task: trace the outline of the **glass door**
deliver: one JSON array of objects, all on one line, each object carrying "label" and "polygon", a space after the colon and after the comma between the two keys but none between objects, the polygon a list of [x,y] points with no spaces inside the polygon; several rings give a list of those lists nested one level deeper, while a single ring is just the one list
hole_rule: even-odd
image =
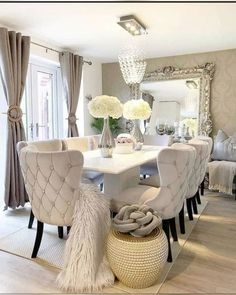
[{"label": "glass door", "polygon": [[45,140],[54,138],[58,136],[58,115],[57,88],[58,74],[56,68],[45,67],[40,65],[30,64],[30,72],[28,84],[27,99],[26,112],[27,120],[26,124],[28,128],[27,129],[27,136],[28,140]]}]

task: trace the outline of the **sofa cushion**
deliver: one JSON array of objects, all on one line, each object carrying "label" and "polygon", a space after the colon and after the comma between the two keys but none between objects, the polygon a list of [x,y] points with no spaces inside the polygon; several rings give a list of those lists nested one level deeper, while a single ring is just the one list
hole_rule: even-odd
[{"label": "sofa cushion", "polygon": [[219,130],[216,137],[215,136],[213,151],[212,156],[211,156],[213,160],[219,160],[232,161],[236,162],[236,147],[235,149],[236,143],[236,133],[231,136],[228,136],[223,130]]}]

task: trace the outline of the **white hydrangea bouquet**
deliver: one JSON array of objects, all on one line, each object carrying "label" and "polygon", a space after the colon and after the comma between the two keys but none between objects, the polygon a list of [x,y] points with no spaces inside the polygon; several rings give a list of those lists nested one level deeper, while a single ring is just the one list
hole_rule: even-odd
[{"label": "white hydrangea bouquet", "polygon": [[133,120],[140,119],[145,120],[149,118],[151,114],[151,109],[148,103],[142,99],[133,99],[128,101],[124,104],[123,113],[124,118],[131,120]]},{"label": "white hydrangea bouquet", "polygon": [[88,108],[91,115],[96,118],[106,118],[111,117],[115,119],[121,118],[123,110],[123,106],[118,98],[113,96],[101,95],[102,96],[97,96],[88,103]]},{"label": "white hydrangea bouquet", "polygon": [[135,149],[137,150],[141,150],[144,139],[142,133],[140,129],[140,121],[138,120],[145,120],[149,118],[151,114],[151,109],[148,103],[142,99],[133,99],[128,101],[124,104],[123,111],[123,117],[129,120],[134,120],[133,125],[133,129],[132,127],[131,133],[136,140],[136,144]]},{"label": "white hydrangea bouquet", "polygon": [[123,106],[118,98],[112,96],[102,95],[96,97],[89,102],[88,107],[90,113],[93,117],[98,118],[103,118],[104,120],[103,129],[99,145],[99,147],[101,151],[101,155],[106,158],[108,158],[112,157],[113,150],[113,146],[115,145],[113,137],[110,129],[109,122],[109,117],[111,117],[115,119],[117,119],[121,117],[123,112]]}]

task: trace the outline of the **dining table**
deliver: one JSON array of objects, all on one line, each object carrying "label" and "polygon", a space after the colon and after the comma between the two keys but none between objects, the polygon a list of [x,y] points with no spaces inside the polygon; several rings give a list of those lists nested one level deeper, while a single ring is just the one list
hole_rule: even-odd
[{"label": "dining table", "polygon": [[104,192],[109,198],[118,199],[121,192],[126,189],[138,185],[140,181],[140,166],[150,161],[157,159],[158,153],[163,149],[168,147],[164,146],[159,146],[143,145],[142,149],[128,154],[120,154],[113,152],[111,159],[102,157],[99,149],[84,152],[84,164],[83,169],[86,171],[92,171],[99,172],[104,174]]}]

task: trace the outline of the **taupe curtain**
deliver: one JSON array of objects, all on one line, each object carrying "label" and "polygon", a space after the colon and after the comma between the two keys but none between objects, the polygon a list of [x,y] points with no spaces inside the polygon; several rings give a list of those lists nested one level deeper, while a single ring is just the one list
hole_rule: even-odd
[{"label": "taupe curtain", "polygon": [[62,77],[63,84],[65,95],[68,112],[68,137],[75,137],[79,135],[77,126],[76,121],[77,120],[76,116],[76,112],[78,104],[79,98],[80,89],[82,73],[83,57],[74,54],[70,52],[61,52],[60,55],[60,61]]},{"label": "taupe curtain", "polygon": [[14,209],[19,206],[24,206],[25,202],[28,201],[27,195],[24,188],[24,184],[19,164],[16,148],[16,143],[25,139],[25,134],[22,119],[22,111],[20,107],[22,97],[24,90],[26,78],[29,59],[30,45],[30,37],[22,36],[21,33],[17,33],[13,31],[9,31],[5,28],[0,28],[0,77],[2,82],[4,93],[8,106],[7,117],[8,115],[8,130],[6,164],[5,187],[5,200],[6,210],[9,206]]}]

